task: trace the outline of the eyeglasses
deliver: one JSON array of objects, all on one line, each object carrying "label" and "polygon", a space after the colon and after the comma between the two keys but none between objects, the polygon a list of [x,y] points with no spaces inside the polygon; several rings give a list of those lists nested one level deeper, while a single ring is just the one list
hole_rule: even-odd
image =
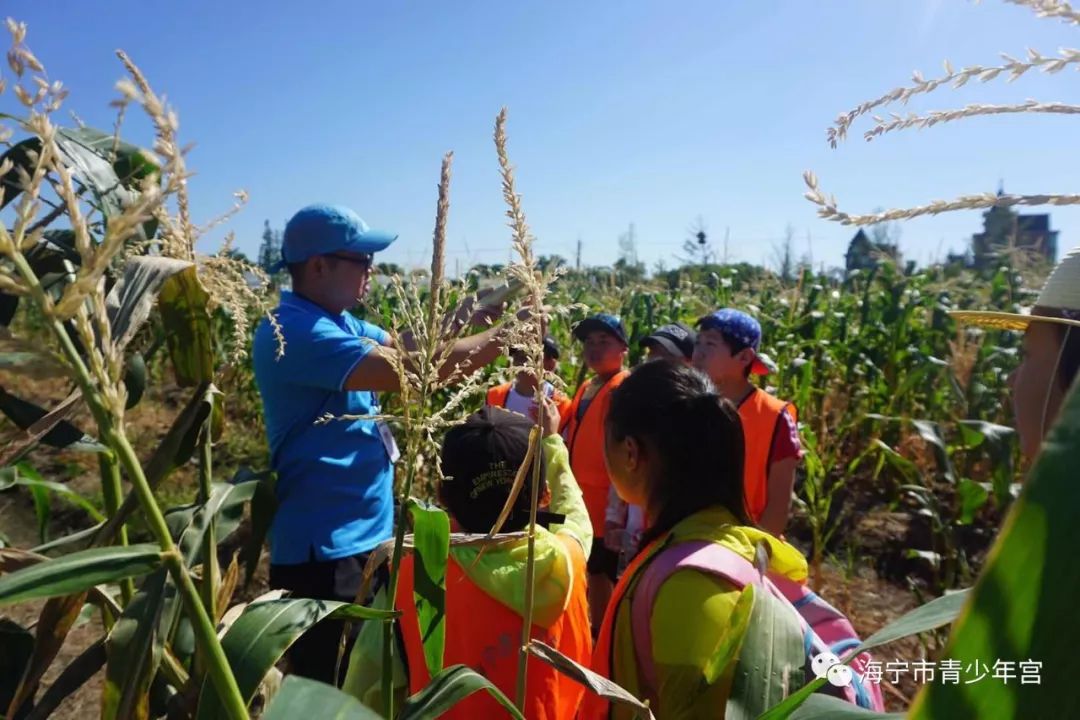
[{"label": "eyeglasses", "polygon": [[352,264],[370,268],[374,257],[370,254],[365,254],[358,257],[356,256],[350,256],[331,253],[332,254],[325,254],[324,257],[332,258]]}]

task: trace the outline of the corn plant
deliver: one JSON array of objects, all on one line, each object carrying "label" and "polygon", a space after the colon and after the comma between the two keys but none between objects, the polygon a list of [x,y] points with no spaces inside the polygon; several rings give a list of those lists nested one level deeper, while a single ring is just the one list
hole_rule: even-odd
[{"label": "corn plant", "polygon": [[[922,617],[941,607],[957,618],[944,657],[958,668],[968,663],[1008,662],[1013,668],[1025,661],[1050,675],[1036,683],[1001,683],[976,691],[968,685],[931,683],[923,687],[908,716],[920,718],[967,716],[1066,716],[1076,711],[1075,693],[1070,690],[1077,666],[1073,649],[1076,639],[1069,623],[1051,621],[1067,616],[1075,590],[1076,524],[1067,510],[1075,487],[1069,465],[1080,453],[1080,394],[1073,385],[1056,424],[989,555],[989,562],[970,591],[946,595],[910,613]],[[916,71],[911,86],[899,88],[840,116],[828,134],[833,147],[843,140],[855,119],[879,107],[932,91],[945,84],[960,86],[974,78],[986,83],[1005,73],[1013,81],[1033,68],[1054,74],[1080,59],[1080,52],[1068,48],[1049,58],[1032,49],[1026,61],[1004,55],[1004,65],[967,67],[957,71],[946,61],[944,77],[928,80]],[[1073,204],[1080,201],[1077,195],[970,195],[906,209],[895,209],[869,215],[854,215],[839,210],[836,200],[821,193],[814,173],[806,172],[807,199],[818,205],[820,217],[846,224],[860,225],[969,208],[1037,204]],[[979,115],[1028,112],[1073,113],[1076,107],[1030,102],[1013,106],[970,105],[959,110],[881,119],[864,135],[867,140],[910,127],[925,127]],[[913,421],[938,459],[938,471],[947,483],[957,483],[949,451],[935,422]],[[815,707],[802,715],[825,717],[831,704],[816,697],[807,703],[815,683],[811,683],[766,714],[768,718],[786,718],[804,702]],[[1080,26],[1080,16],[1069,3],[1056,0],[1009,0],[1032,9],[1037,16]],[[992,489],[999,495],[1007,492],[1002,481],[988,489],[969,482],[960,489],[964,521]],[[1003,434],[996,426],[961,423],[965,447],[976,447]],[[933,489],[923,486],[909,486],[930,513],[941,503]],[[926,622],[905,628],[906,632],[932,629]],[[1000,294],[1003,283],[995,282],[991,288]],[[872,645],[873,638],[852,654]]]},{"label": "corn plant", "polygon": [[[242,570],[235,554],[223,570],[218,564],[218,544],[235,530],[248,504],[264,534],[273,491],[267,473],[240,472],[228,482],[214,482],[211,448],[222,432],[221,393],[215,386],[215,348],[233,344],[230,360],[241,360],[245,338],[263,303],[246,278],[259,272],[224,253],[197,256],[194,243],[211,227],[194,225],[187,195],[188,170],[177,137],[178,121],[128,57],[119,53],[130,78],[119,83],[118,122],[111,134],[86,127],[60,128],[52,120],[67,94],[61,83],[48,81],[43,66],[25,43],[26,27],[11,20],[10,86],[23,115],[8,114],[2,132],[8,149],[0,159],[0,205],[9,208],[8,222],[0,223],[0,303],[3,309],[5,369],[16,376],[46,371],[70,384],[67,397],[50,410],[5,391],[1,410],[22,430],[4,450],[5,478],[33,488],[64,491],[37,478],[23,461],[39,444],[94,453],[99,461],[105,513],[98,525],[29,550],[0,549],[0,605],[47,598],[33,633],[8,622],[2,652],[15,680],[2,698],[5,717],[45,717],[100,668],[106,668],[101,713],[108,718],[161,715],[168,706],[189,716],[245,718],[262,681],[291,641],[326,617],[387,618],[388,614],[354,605],[265,597],[262,602],[230,606]],[[190,389],[190,399],[150,457],[138,458],[125,427],[125,414],[143,394],[146,378],[131,344],[154,311],[155,302],[177,383]],[[38,694],[40,680],[53,662],[67,634],[88,602],[100,611],[106,634],[63,670],[44,694]],[[163,479],[193,458],[198,464],[198,489],[190,504],[163,509],[154,492]],[[152,152],[120,140],[121,120],[132,103],[147,113],[157,133]],[[136,512],[143,516],[153,542],[130,544],[127,527]],[[85,403],[96,427],[92,436],[75,425],[71,417]],[[215,332],[210,313],[226,312],[235,331],[227,338]],[[20,337],[9,329],[36,326],[47,339]],[[255,532],[254,551],[243,558],[251,569],[263,537]]]}]

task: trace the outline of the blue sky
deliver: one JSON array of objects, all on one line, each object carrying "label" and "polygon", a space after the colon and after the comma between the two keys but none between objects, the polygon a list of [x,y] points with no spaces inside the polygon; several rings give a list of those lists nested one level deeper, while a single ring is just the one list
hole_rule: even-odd
[{"label": "blue sky", "polygon": [[[5,12],[29,24],[28,43],[50,71],[73,91],[66,105],[91,125],[111,128],[113,87],[123,72],[112,50],[124,48],[178,111],[183,141],[197,143],[189,158],[195,216],[208,220],[230,205],[232,190],[246,188],[252,202],[228,227],[236,232],[238,248],[254,255],[265,218],[279,228],[293,211],[312,201],[350,204],[372,225],[398,231],[401,239],[380,259],[422,266],[429,256],[440,156],[455,151],[449,230],[448,269],[507,260],[509,247],[491,132],[499,107],[509,107],[510,150],[539,252],[572,257],[579,236],[586,264],[609,264],[617,257],[617,238],[634,222],[640,259],[670,266],[699,214],[718,246],[727,232],[730,260],[768,263],[790,224],[797,252],[829,265],[839,264],[853,230],[818,219],[803,195],[802,170],[813,169],[846,211],[863,212],[995,189],[1000,178],[1011,193],[1080,192],[1071,158],[1077,120],[1064,115],[980,118],[863,142],[864,121],[837,151],[826,146],[825,129],[837,114],[906,82],[915,68],[936,77],[946,57],[956,66],[997,63],[999,51],[1021,56],[1029,45],[1047,54],[1080,44],[1080,30],[995,0],[806,0],[561,2],[208,2],[26,0],[5,4]],[[943,89],[910,105],[912,110],[947,109],[971,102],[1078,101],[1075,69],[1054,76],[1030,75],[1011,85],[1000,80],[955,91]],[[965,245],[982,220],[976,212],[905,223],[899,243],[908,258],[924,263]],[[1061,251],[1080,243],[1080,210],[1054,209]],[[145,120],[127,122],[129,140],[149,144],[151,135]],[[202,251],[213,250],[223,233],[207,237]]]}]

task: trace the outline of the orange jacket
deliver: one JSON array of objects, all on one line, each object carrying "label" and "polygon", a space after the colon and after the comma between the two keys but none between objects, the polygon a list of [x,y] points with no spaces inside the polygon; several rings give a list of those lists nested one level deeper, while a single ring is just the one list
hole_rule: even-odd
[{"label": "orange jacket", "polygon": [[607,381],[593,397],[582,418],[578,421],[578,408],[588,384],[584,382],[578,390],[568,411],[569,417],[564,434],[567,439],[572,472],[581,488],[593,527],[594,535],[598,540],[604,536],[605,518],[610,482],[604,459],[604,426],[608,409],[610,393],[629,375],[629,370],[622,370]]},{"label": "orange jacket", "polygon": [[[446,631],[444,667],[463,663],[487,678],[509,698],[514,699],[523,620],[520,614],[476,585],[451,555],[448,562],[446,581]],[[564,609],[551,624],[544,627],[534,622],[531,637],[552,646],[578,663],[588,666],[592,653],[592,647],[586,587],[586,559],[581,544],[568,534],[556,533],[559,546],[569,553],[572,572]],[[582,686],[535,658],[528,659],[525,716],[529,720],[573,720],[585,690]],[[418,692],[431,680],[425,661],[413,593],[413,555],[402,559],[396,608],[403,613],[400,624],[408,669],[410,694]],[[505,716],[505,710],[486,692],[476,692],[440,717],[461,720]]]},{"label": "orange jacket", "polygon": [[778,399],[760,389],[754,389],[740,405],[738,409],[744,433],[744,491],[746,510],[754,522],[758,521],[768,502],[768,486],[769,458],[775,434],[781,427],[781,413],[786,409],[791,413],[792,421],[796,420],[796,409],[793,404]]},{"label": "orange jacket", "polygon": [[[509,382],[489,388],[486,397],[486,405],[505,408],[513,383]],[[564,394],[555,388],[552,398],[558,408],[560,419],[559,430],[562,431],[569,419],[569,411],[573,402]]]}]

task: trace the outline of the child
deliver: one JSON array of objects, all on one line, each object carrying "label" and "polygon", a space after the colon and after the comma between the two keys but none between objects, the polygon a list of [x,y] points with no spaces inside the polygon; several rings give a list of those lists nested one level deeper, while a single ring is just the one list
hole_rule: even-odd
[{"label": "child", "polygon": [[[642,588],[647,586],[649,565],[669,553],[681,553],[694,544],[716,543],[752,563],[759,543],[767,547],[769,570],[801,583],[807,575],[806,561],[796,549],[751,525],[744,511],[742,477],[743,442],[738,413],[730,402],[720,397],[705,376],[683,364],[653,361],[637,367],[612,395],[605,432],[605,451],[613,485],[625,501],[643,506],[649,528],[642,539],[645,545],[620,579],[604,618],[594,655],[593,669],[621,685],[637,697],[647,699],[656,717],[703,718],[722,717],[734,676],[735,661],[719,669],[712,685],[701,681],[718,647],[736,628],[732,614],[741,591],[728,582],[700,569],[679,568],[662,581],[651,605],[642,599]],[[583,704],[581,717],[590,720],[619,716],[623,710],[590,693]],[[742,637],[733,639],[739,647]]]},{"label": "child", "polygon": [[797,466],[802,454],[796,422],[796,409],[791,403],[779,400],[752,384],[750,375],[766,375],[770,371],[758,354],[762,330],[755,319],[737,309],[722,309],[700,319],[698,325],[699,330],[693,356],[693,366],[709,376],[720,395],[731,401],[739,411],[744,437],[744,494],[750,519],[779,538],[788,522]]},{"label": "child", "polygon": [[681,323],[674,323],[659,327],[653,333],[641,340],[640,345],[646,350],[647,360],[666,359],[688,364],[691,362],[696,339],[696,333]]},{"label": "child", "polygon": [[[532,373],[523,370],[517,374],[515,381],[495,386],[489,389],[486,398],[486,405],[493,407],[501,407],[528,416],[535,403],[535,392],[537,385],[537,380]],[[545,381],[544,386],[545,395],[554,399],[560,414],[560,432],[568,421],[571,401],[565,394],[559,391],[549,382]],[[544,369],[548,372],[554,372],[560,355],[560,351],[554,339],[549,336],[544,339]],[[527,365],[528,360],[524,352],[516,348],[510,351],[511,366],[522,368]]]},{"label": "child", "polygon": [[1016,425],[1024,458],[1032,463],[1038,454],[1044,438],[1054,423],[1069,389],[1080,369],[1080,246],[1068,252],[1052,272],[1040,293],[1030,314],[978,311],[958,311],[951,313],[959,322],[1000,329],[1024,331],[1022,362],[1009,377]]},{"label": "child", "polygon": [[[615,532],[618,528],[607,528],[606,517],[610,485],[603,454],[603,428],[607,413],[609,394],[628,374],[624,367],[628,349],[627,334],[619,318],[606,314],[598,314],[584,320],[573,329],[574,337],[583,343],[584,364],[595,374],[578,389],[570,409],[570,419],[564,432],[569,450],[571,469],[581,488],[592,525],[595,540],[588,560],[590,613],[593,620],[593,633],[597,631],[613,587],[618,568],[619,552],[608,545],[616,545]],[[612,539],[605,541],[605,534],[608,529],[612,530]]]},{"label": "child", "polygon": [[[444,667],[464,663],[494,683],[507,697],[515,698],[519,648],[521,644],[528,539],[520,533],[482,549],[479,542],[452,542],[446,575]],[[549,517],[555,518],[550,530],[538,525],[535,543],[535,582],[532,638],[545,642],[579,663],[588,664],[592,648],[587,603],[585,566],[592,542],[592,530],[579,488],[569,469],[567,450],[558,432],[559,414],[553,400],[545,398],[542,449],[541,495],[550,490]],[[440,499],[450,514],[452,531],[481,534],[490,531],[508,499],[516,473],[526,457],[533,420],[500,408],[486,407],[446,433],[442,451],[442,472],[448,477],[440,486]],[[585,688],[540,661],[529,658],[525,717],[549,720],[571,720],[575,715]],[[395,675],[406,674],[409,695],[421,690],[429,681],[413,593],[414,556],[403,557],[396,606],[402,613],[400,627],[407,670],[395,668]],[[375,632],[360,638],[368,644],[353,653],[354,663],[361,654],[364,667],[346,681],[346,688],[375,708],[381,656]],[[477,692],[440,717],[465,719],[501,716],[505,712],[488,693]],[[502,533],[520,531],[528,526],[532,470]],[[366,680],[351,682],[362,673]]]}]

